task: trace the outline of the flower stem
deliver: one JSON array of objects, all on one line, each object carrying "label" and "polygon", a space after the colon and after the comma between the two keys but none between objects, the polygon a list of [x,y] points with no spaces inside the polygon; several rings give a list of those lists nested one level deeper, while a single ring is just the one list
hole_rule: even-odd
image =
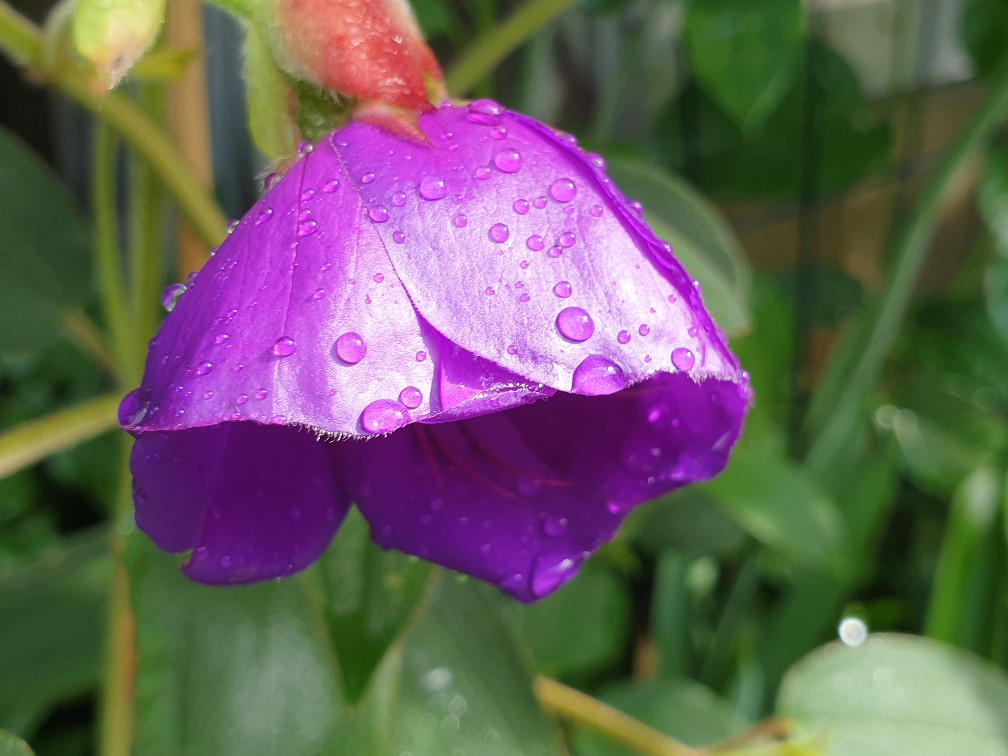
[{"label": "flower stem", "polygon": [[528,0],[504,21],[483,33],[457,59],[447,73],[445,79],[449,92],[457,96],[464,95],[495,68],[504,58],[557,16],[574,4],[574,0]]},{"label": "flower stem", "polygon": [[43,67],[44,45],[41,31],[4,2],[0,2],[0,51],[25,68],[33,69],[35,74],[90,111],[101,121],[109,125],[128,145],[148,162],[172,196],[184,216],[188,219],[208,247],[217,244],[225,237],[226,220],[210,194],[201,188],[192,171],[175,146],[146,114],[126,97],[114,92],[99,94],[95,92],[81,71],[67,63],[51,71]]},{"label": "flower stem", "polygon": [[646,756],[697,756],[703,752],[676,741],[593,697],[551,679],[540,676],[534,682],[535,693],[542,707],[552,714],[574,722],[579,725],[596,731]]},{"label": "flower stem", "polygon": [[894,265],[885,290],[874,306],[867,309],[864,316],[850,327],[843,342],[830,361],[823,380],[813,399],[806,422],[806,430],[812,438],[806,461],[814,471],[824,471],[843,450],[858,426],[867,399],[874,386],[902,325],[939,216],[942,201],[960,170],[977,150],[982,148],[1002,122],[1008,109],[1008,54],[989,77],[989,95],[945,157],[919,199],[911,219],[896,244],[893,255]]},{"label": "flower stem", "polygon": [[98,397],[58,411],[45,417],[28,421],[0,434],[0,478],[4,478],[41,460],[50,455],[72,447],[112,429],[117,426],[116,409],[120,398],[117,393]]}]

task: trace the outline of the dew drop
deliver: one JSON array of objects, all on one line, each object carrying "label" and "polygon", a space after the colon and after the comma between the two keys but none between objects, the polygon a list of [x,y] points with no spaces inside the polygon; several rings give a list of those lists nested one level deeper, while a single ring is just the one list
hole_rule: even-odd
[{"label": "dew drop", "polygon": [[150,406],[151,389],[142,386],[127,394],[120,403],[118,409],[118,419],[121,426],[125,429],[129,429],[138,425],[147,414]]},{"label": "dew drop", "polygon": [[528,213],[530,208],[528,201],[524,199],[517,199],[513,204],[513,209],[516,213],[520,215],[524,215]]},{"label": "dew drop", "polygon": [[208,361],[205,361],[198,364],[194,372],[199,376],[203,376],[208,374],[212,371],[213,367],[212,363]]},{"label": "dew drop", "polygon": [[229,334],[225,333],[220,333],[215,337],[214,342],[217,345],[222,345],[226,343],[229,339]]},{"label": "dew drop", "polygon": [[408,410],[402,403],[392,400],[380,399],[367,404],[360,417],[360,424],[366,433],[387,433],[401,427],[409,422]]},{"label": "dew drop", "polygon": [[377,273],[373,276],[373,280],[377,283],[380,283],[384,282],[385,278],[383,274],[381,273]]},{"label": "dew drop", "polygon": [[490,135],[492,139],[497,140],[502,140],[506,138],[507,132],[507,128],[503,126],[498,126],[491,130]]},{"label": "dew drop", "polygon": [[205,391],[202,395],[203,400],[208,400],[212,399],[214,395],[214,391]]},{"label": "dew drop", "polygon": [[303,157],[311,153],[314,148],[311,142],[305,141],[299,143],[297,150],[299,156]]},{"label": "dew drop", "polygon": [[422,403],[423,395],[419,389],[413,386],[408,386],[399,393],[399,402],[409,409],[416,409]]},{"label": "dew drop", "polygon": [[568,202],[574,199],[577,193],[577,188],[573,181],[568,178],[561,178],[554,181],[550,186],[549,193],[557,202]]},{"label": "dew drop", "polygon": [[324,288],[319,288],[315,290],[312,296],[312,300],[319,300],[325,297],[326,293]]},{"label": "dew drop", "polygon": [[393,205],[397,207],[401,207],[405,205],[407,200],[407,196],[405,192],[401,191],[397,191],[392,194],[391,199]]},{"label": "dew drop", "polygon": [[518,349],[514,344],[507,346],[507,350],[508,354],[512,355],[512,356],[517,354],[518,353]]},{"label": "dew drop", "polygon": [[598,170],[604,171],[607,166],[605,158],[601,155],[597,153],[589,153],[587,157],[591,165]]},{"label": "dew drop", "polygon": [[601,205],[596,204],[591,207],[589,211],[592,216],[597,218],[602,216],[603,212],[603,209]]},{"label": "dew drop", "polygon": [[528,260],[521,260],[520,263],[520,268],[524,270],[524,269],[528,269],[528,268],[530,264]]},{"label": "dew drop", "polygon": [[626,344],[630,342],[631,338],[630,332],[626,330],[622,330],[618,332],[617,338],[618,342],[622,344]]},{"label": "dew drop", "polygon": [[547,198],[544,196],[538,196],[533,202],[534,206],[539,209],[545,208],[548,202]]},{"label": "dew drop", "polygon": [[538,235],[532,235],[527,238],[526,245],[531,251],[540,251],[546,247],[542,236]]},{"label": "dew drop", "polygon": [[361,178],[361,184],[367,185],[375,181],[375,174],[372,172],[366,172]]},{"label": "dew drop", "polygon": [[361,336],[354,332],[346,332],[337,338],[334,348],[337,357],[346,364],[351,365],[355,365],[365,358],[367,350],[367,345]]},{"label": "dew drop", "polygon": [[479,180],[487,180],[492,176],[492,172],[490,168],[486,166],[481,166],[475,169],[474,174],[475,178]]},{"label": "dew drop", "polygon": [[540,555],[534,560],[531,570],[529,587],[533,595],[537,597],[545,596],[558,588],[570,578],[576,567],[574,560],[568,557],[563,557]]},{"label": "dew drop", "polygon": [[246,404],[249,400],[249,396],[244,393],[237,395],[236,400],[236,405],[242,405]]},{"label": "dew drop", "polygon": [[459,228],[465,227],[468,223],[467,216],[463,213],[458,213],[453,217],[452,221],[455,226]]},{"label": "dew drop", "polygon": [[569,231],[562,233],[558,240],[559,246],[564,248],[568,248],[574,245],[576,241],[576,235],[572,232]]},{"label": "dew drop", "polygon": [[566,531],[568,524],[567,518],[550,515],[545,518],[542,525],[542,529],[545,535],[552,537],[559,537]]},{"label": "dew drop", "polygon": [[687,348],[680,347],[673,350],[671,354],[672,364],[679,370],[684,371],[688,371],[692,369],[695,363],[695,357],[692,351]]},{"label": "dew drop", "polygon": [[260,388],[255,391],[254,395],[256,399],[261,400],[265,399],[268,395],[268,390],[264,388]]},{"label": "dew drop", "polygon": [[500,123],[501,117],[504,112],[504,108],[499,104],[492,100],[488,99],[480,99],[471,103],[468,107],[466,117],[468,121],[488,125],[496,125]]},{"label": "dew drop", "polygon": [[240,220],[232,220],[228,222],[226,228],[226,232],[229,236],[235,230],[237,229],[240,224]]},{"label": "dew drop", "polygon": [[334,193],[338,189],[339,185],[339,181],[337,179],[333,179],[323,184],[322,191],[325,193]]},{"label": "dew drop", "polygon": [[272,348],[272,353],[278,357],[287,357],[295,353],[297,347],[294,339],[288,336],[282,336],[276,340]]},{"label": "dew drop", "polygon": [[523,160],[519,152],[511,148],[501,150],[495,154],[493,161],[494,165],[501,171],[505,173],[515,173],[520,170]]},{"label": "dew drop", "polygon": [[371,220],[376,223],[383,223],[387,221],[389,217],[388,209],[381,205],[374,205],[368,210],[368,215]]},{"label": "dew drop", "polygon": [[419,193],[422,198],[429,201],[434,201],[442,199],[446,196],[448,191],[445,181],[438,177],[426,176],[420,180],[419,189]]},{"label": "dew drop", "polygon": [[626,388],[628,381],[621,367],[605,357],[598,355],[590,355],[583,360],[574,371],[572,383],[572,392],[584,395],[594,396],[611,394]]},{"label": "dew drop", "polygon": [[392,237],[394,242],[398,244],[402,244],[405,242],[406,236],[402,231],[397,230],[393,233]]},{"label": "dew drop", "polygon": [[650,327],[646,324],[641,324],[638,329],[638,334],[642,336],[647,336],[650,332]]},{"label": "dew drop", "polygon": [[562,256],[563,252],[562,248],[556,245],[552,245],[547,251],[547,255],[551,258],[558,258]]},{"label": "dew drop", "polygon": [[501,243],[506,242],[509,237],[509,230],[506,224],[500,223],[495,223],[490,227],[488,235],[491,240],[497,243]]},{"label": "dew drop", "polygon": [[264,177],[263,182],[263,187],[264,191],[268,191],[279,182],[282,177],[278,172],[271,172]]},{"label": "dew drop", "polygon": [[422,362],[426,359],[427,355],[426,351],[421,350],[416,353],[415,358],[417,362]]},{"label": "dew drop", "polygon": [[256,227],[270,220],[273,216],[274,212],[271,207],[263,207],[259,212],[254,223]]},{"label": "dew drop", "polygon": [[571,296],[572,292],[572,286],[567,280],[561,280],[556,283],[553,288],[553,293],[560,298],[567,298]]},{"label": "dew drop", "polygon": [[318,223],[314,219],[310,219],[299,223],[297,229],[297,237],[304,238],[312,235],[318,230]]},{"label": "dew drop", "polygon": [[300,196],[300,202],[305,203],[309,201],[313,198],[315,194],[314,190],[309,188],[303,191]]},{"label": "dew drop", "polygon": [[594,334],[594,323],[588,312],[579,307],[567,307],[560,311],[556,319],[557,330],[566,338],[575,342],[584,342]]},{"label": "dew drop", "polygon": [[634,200],[629,203],[631,209],[639,216],[643,216],[643,205],[638,201]]}]

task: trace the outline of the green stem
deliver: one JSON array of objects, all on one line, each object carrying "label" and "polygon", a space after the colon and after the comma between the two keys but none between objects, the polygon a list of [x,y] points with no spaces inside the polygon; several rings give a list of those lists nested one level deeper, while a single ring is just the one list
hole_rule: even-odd
[{"label": "green stem", "polygon": [[95,398],[56,412],[45,417],[25,422],[0,434],[0,479],[11,475],[49,456],[96,437],[116,427],[117,423],[116,411],[120,396],[116,393]]},{"label": "green stem", "polygon": [[472,45],[459,56],[447,73],[445,79],[449,92],[457,96],[464,95],[495,68],[499,62],[552,20],[573,5],[575,0],[528,0],[504,21],[480,35]]},{"label": "green stem", "polygon": [[812,439],[807,456],[807,464],[815,471],[824,471],[844,449],[858,426],[867,399],[876,383],[885,361],[898,335],[924,261],[943,200],[959,171],[973,154],[984,145],[1001,122],[1008,107],[1008,55],[989,78],[989,96],[947,154],[918,201],[914,213],[894,249],[894,266],[885,290],[874,307],[868,309],[861,319],[850,327],[845,339],[828,365],[824,379],[814,397],[806,422],[806,428]]},{"label": "green stem", "polygon": [[63,313],[62,324],[70,339],[87,355],[110,375],[122,383],[119,366],[114,352],[107,341],[106,336],[84,311],[78,308],[72,308]]},{"label": "green stem", "polygon": [[151,166],[172,196],[182,213],[208,246],[218,245],[225,235],[226,219],[209,193],[202,189],[200,183],[173,143],[146,114],[126,97],[114,92],[97,94],[82,72],[66,64],[55,70],[43,70],[43,39],[40,30],[4,3],[0,1],[0,51],[25,68],[34,69],[64,94],[93,113],[98,119],[113,128],[125,142]]},{"label": "green stem", "polygon": [[114,352],[124,378],[134,363],[134,341],[132,337],[133,325],[127,304],[126,291],[119,246],[116,184],[115,179],[117,162],[116,157],[118,143],[106,124],[98,124],[95,133],[92,161],[94,170],[92,187],[95,236],[96,265],[106,324],[111,334]]}]

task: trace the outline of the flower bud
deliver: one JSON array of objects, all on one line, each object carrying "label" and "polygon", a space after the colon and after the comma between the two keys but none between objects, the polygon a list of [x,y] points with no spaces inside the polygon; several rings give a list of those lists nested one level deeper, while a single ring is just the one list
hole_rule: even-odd
[{"label": "flower bud", "polygon": [[165,18],[165,0],[78,0],[72,23],[72,38],[76,51],[92,66],[95,81],[107,89],[114,88],[154,43]]}]

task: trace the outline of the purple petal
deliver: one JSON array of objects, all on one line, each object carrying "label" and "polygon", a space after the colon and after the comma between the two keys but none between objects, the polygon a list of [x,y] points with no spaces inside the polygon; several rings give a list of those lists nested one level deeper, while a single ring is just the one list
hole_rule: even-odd
[{"label": "purple petal", "polygon": [[326,446],[306,430],[276,426],[264,427],[249,423],[232,423],[219,426],[166,433],[145,433],[137,438],[131,461],[137,524],[160,547],[172,553],[195,549],[183,571],[197,581],[214,584],[245,583],[288,575],[311,564],[327,547],[349,507],[340,493]]},{"label": "purple petal", "polygon": [[587,554],[612,537],[625,515],[642,502],[696,480],[709,478],[721,469],[738,434],[747,400],[732,382],[712,380],[700,385],[683,374],[663,374],[611,396],[590,398],[560,393],[547,401],[448,424],[415,425],[384,438],[345,443],[333,448],[351,495],[372,525],[374,538],[385,548],[397,548],[492,582],[521,600],[532,601],[554,590],[574,575]]}]

